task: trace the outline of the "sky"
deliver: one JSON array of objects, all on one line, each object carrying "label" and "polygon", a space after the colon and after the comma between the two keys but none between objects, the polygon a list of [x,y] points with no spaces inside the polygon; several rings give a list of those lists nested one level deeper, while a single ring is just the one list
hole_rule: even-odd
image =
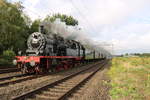
[{"label": "sky", "polygon": [[52,15],[56,13],[60,13],[70,15],[77,19],[79,22],[79,27],[87,33],[90,37],[92,39],[97,42],[101,43],[103,47],[110,49],[112,49],[114,54],[135,53],[146,53],[150,52],[150,5],[150,0],[9,0],[13,2],[20,1],[21,1],[24,7],[24,12],[33,20],[40,18],[44,18],[48,15]]}]

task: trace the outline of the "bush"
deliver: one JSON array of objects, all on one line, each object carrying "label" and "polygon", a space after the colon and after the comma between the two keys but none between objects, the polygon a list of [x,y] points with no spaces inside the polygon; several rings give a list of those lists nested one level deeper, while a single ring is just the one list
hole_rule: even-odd
[{"label": "bush", "polygon": [[2,56],[4,59],[11,60],[15,57],[15,55],[14,51],[10,50],[6,50],[5,52],[4,50]]},{"label": "bush", "polygon": [[15,53],[11,50],[5,50],[7,51],[3,51],[3,53],[0,57],[0,65],[12,65],[12,60],[14,59],[15,55]]},{"label": "bush", "polygon": [[1,60],[0,58],[0,66],[5,65],[12,65],[12,61],[7,60],[2,58]]}]

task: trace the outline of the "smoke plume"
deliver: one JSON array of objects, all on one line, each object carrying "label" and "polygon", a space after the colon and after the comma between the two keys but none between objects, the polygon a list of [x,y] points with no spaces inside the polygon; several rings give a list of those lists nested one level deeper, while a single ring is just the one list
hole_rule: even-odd
[{"label": "smoke plume", "polygon": [[53,22],[43,22],[44,26],[47,31],[48,34],[54,33],[52,34],[58,34],[66,39],[73,40],[75,40],[79,42],[85,46],[86,48],[98,51],[102,53],[104,53],[108,54],[108,50],[107,52],[103,47],[102,48],[98,41],[95,41],[90,38],[83,30],[76,25],[77,26],[69,26],[64,23],[66,22],[63,22],[59,19],[57,19]]}]

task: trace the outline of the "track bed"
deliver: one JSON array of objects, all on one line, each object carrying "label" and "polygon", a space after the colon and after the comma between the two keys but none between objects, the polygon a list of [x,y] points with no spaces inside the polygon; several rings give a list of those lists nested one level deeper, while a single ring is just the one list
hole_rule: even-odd
[{"label": "track bed", "polygon": [[[68,76],[59,80],[44,86],[37,89],[29,92],[17,97],[14,97],[13,100],[24,100],[22,99],[29,100],[52,100],[50,99],[57,100],[66,99],[68,97],[76,90],[92,77],[97,71],[103,67],[106,62],[102,64],[101,63],[101,67],[98,67],[96,64],[92,66],[89,68],[85,69],[81,71]],[[32,98],[24,99],[28,97],[30,97]]]}]

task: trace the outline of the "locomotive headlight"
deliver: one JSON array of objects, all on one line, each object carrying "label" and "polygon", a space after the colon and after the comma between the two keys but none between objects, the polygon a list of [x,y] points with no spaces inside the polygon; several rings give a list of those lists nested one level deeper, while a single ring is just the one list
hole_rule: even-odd
[{"label": "locomotive headlight", "polygon": [[13,60],[13,65],[17,65],[17,60]]},{"label": "locomotive headlight", "polygon": [[30,64],[32,67],[35,66],[35,61],[31,61]]}]

